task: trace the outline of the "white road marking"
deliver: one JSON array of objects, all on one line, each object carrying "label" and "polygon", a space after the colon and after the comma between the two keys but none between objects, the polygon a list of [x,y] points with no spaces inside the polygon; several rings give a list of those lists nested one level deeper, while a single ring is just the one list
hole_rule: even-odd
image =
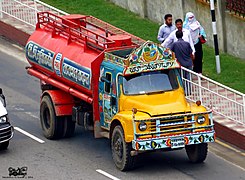
[{"label": "white road marking", "polygon": [[24,113],[34,118],[39,119],[39,117],[35,115],[34,115],[30,112],[26,112]]},{"label": "white road marking", "polygon": [[12,44],[12,46],[22,51],[24,50],[24,48],[15,44]]},{"label": "white road marking", "polygon": [[97,169],[96,171],[101,174],[113,180],[120,180],[120,179],[104,171],[100,169]]},{"label": "white road marking", "polygon": [[[39,117],[35,115],[30,112],[23,112],[26,114],[34,118],[39,119]],[[13,108],[18,111],[24,111],[25,109],[17,107]]]},{"label": "white road marking", "polygon": [[25,135],[38,142],[42,144],[43,143],[44,143],[46,142],[42,140],[27,132],[18,127],[14,127],[14,129]]},{"label": "white road marking", "polygon": [[15,110],[20,111],[24,111],[24,109],[22,108],[14,108]]}]

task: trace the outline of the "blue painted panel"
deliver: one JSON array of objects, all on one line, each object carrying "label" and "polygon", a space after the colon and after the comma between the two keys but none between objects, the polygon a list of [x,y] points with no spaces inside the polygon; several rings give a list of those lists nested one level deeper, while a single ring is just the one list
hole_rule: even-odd
[{"label": "blue painted panel", "polygon": [[53,71],[53,65],[54,52],[51,51],[42,47],[39,45],[31,41],[29,41],[25,48],[26,52],[26,56],[30,61],[35,63],[51,71]]},{"label": "blue painted panel", "polygon": [[[100,116],[100,120],[101,126],[106,127],[104,128],[109,128],[109,125],[113,117],[118,111],[118,90],[117,77],[118,73],[122,73],[123,71],[123,67],[117,65],[107,61],[106,63],[105,61],[101,64],[100,73],[100,77],[105,76],[106,76],[106,72],[107,73],[111,74],[112,78],[111,85],[111,89],[110,93],[105,92],[104,86],[105,88],[105,83],[101,81],[99,83],[99,96]],[[116,100],[116,105],[112,106],[111,103],[111,98],[115,98]]]},{"label": "blue painted panel", "polygon": [[62,76],[69,80],[70,80],[88,89],[90,89],[91,85],[91,77],[90,70],[87,68],[81,66],[73,62],[67,58],[64,58],[64,60],[62,66]]}]

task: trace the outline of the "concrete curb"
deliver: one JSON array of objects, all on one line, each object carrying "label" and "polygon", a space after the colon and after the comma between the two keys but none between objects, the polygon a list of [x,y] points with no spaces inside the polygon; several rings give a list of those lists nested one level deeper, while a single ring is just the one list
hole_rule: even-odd
[{"label": "concrete curb", "polygon": [[234,130],[222,124],[215,121],[214,123],[215,125],[216,136],[223,140],[244,150],[245,150],[245,136]]},{"label": "concrete curb", "polygon": [[213,115],[214,121],[216,134],[219,138],[244,150],[245,150],[245,127],[241,125],[237,124],[234,123],[234,121],[227,119],[219,115],[215,114]]},{"label": "concrete curb", "polygon": [[30,35],[27,33],[6,23],[2,21],[0,21],[0,35],[5,36],[5,37],[18,43],[23,46],[25,46],[28,39]]},{"label": "concrete curb", "polygon": [[[223,140],[240,148],[244,150],[245,150],[245,131],[239,132],[232,128],[230,128],[223,122],[221,121],[225,119],[226,118],[218,117],[214,116],[214,121],[216,133],[216,136]],[[25,46],[26,43],[30,35],[30,34],[27,33],[4,22],[0,21],[0,35],[2,35],[9,39],[14,41],[18,43],[23,46]],[[245,130],[245,129],[243,126],[244,130]],[[220,119],[222,120],[217,120]]]}]

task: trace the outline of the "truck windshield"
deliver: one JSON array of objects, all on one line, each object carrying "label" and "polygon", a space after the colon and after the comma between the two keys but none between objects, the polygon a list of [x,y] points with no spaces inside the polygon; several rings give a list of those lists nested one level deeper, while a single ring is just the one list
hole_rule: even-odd
[{"label": "truck windshield", "polygon": [[125,95],[134,95],[145,94],[158,93],[168,91],[170,91],[178,88],[178,84],[174,70],[163,70],[165,71],[150,72],[133,75],[126,77],[123,78],[123,91]]}]

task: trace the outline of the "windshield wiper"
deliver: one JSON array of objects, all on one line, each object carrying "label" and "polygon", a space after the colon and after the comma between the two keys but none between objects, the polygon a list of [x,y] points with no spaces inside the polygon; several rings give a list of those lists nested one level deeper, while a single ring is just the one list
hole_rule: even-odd
[{"label": "windshield wiper", "polygon": [[151,92],[144,93],[148,95],[152,94],[156,94],[165,93],[165,91],[163,90],[159,91]]}]

